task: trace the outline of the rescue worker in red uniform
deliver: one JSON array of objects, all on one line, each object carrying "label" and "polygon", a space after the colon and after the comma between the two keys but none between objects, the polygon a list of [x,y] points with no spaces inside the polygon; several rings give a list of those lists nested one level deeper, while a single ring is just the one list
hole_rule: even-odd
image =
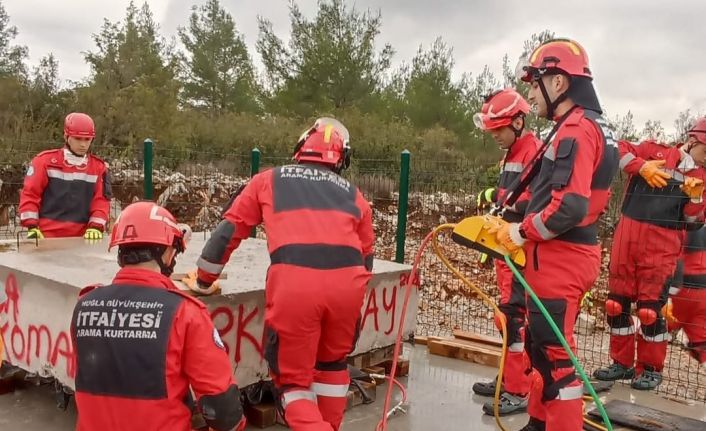
[{"label": "rescue worker in red uniform", "polygon": [[77,430],[125,431],[134,430],[191,431],[191,389],[195,395],[196,405],[210,428],[219,431],[242,430],[245,426],[240,400],[240,395],[225,348],[204,304],[190,295],[181,292],[170,279],[177,255],[186,249],[185,230],[167,210],[151,202],[137,202],[126,207],[117,220],[112,232],[110,247],[118,246],[118,262],[121,268],[110,285],[88,287],[82,290],[73,314],[72,331],[77,358],[76,397],[78,412]]},{"label": "rescue worker in red uniform", "polygon": [[90,240],[101,240],[108,222],[110,202],[112,195],[108,167],[103,161],[88,151],[95,135],[94,121],[88,115],[81,113],[71,113],[65,117],[64,132],[65,144],[63,148],[43,151],[33,159],[28,169],[21,192],[19,209],[21,225],[28,229],[28,238],[61,237],[71,237],[82,236]]},{"label": "rescue worker in red uniform", "polygon": [[682,256],[683,272],[678,285],[670,288],[670,300],[666,307],[665,314],[669,331],[682,330],[688,339],[687,347],[690,353],[705,370],[706,368],[706,226],[701,229],[687,232],[687,238]]},{"label": "rescue worker in red uniform", "polygon": [[[542,142],[531,132],[525,129],[525,116],[531,111],[527,101],[513,89],[505,89],[494,93],[487,97],[480,112],[473,117],[476,127],[491,134],[494,139],[506,153],[501,165],[501,170],[497,188],[486,189],[480,193],[479,200],[487,205],[505,201],[511,187],[518,183],[522,173],[535,156]],[[527,405],[527,395],[530,389],[531,381],[526,372],[530,366],[523,335],[525,323],[526,310],[524,289],[514,278],[510,269],[502,260],[495,260],[495,265],[498,287],[501,294],[499,308],[507,318],[508,349],[503,376],[503,393],[500,397],[500,415],[525,412]],[[509,223],[522,221],[530,199],[530,193],[528,188],[521,195],[512,208],[507,208],[503,213],[503,219]],[[486,383],[477,383],[473,385],[474,393],[485,396],[494,396],[496,380]],[[493,402],[486,402],[482,408],[486,414],[493,415]]]},{"label": "rescue worker in red uniform", "polygon": [[207,287],[216,280],[235,249],[257,224],[264,223],[271,262],[266,282],[265,353],[275,385],[280,393],[279,402],[289,427],[296,431],[337,431],[341,425],[350,380],[346,360],[347,355],[353,350],[358,336],[362,306],[367,284],[371,277],[374,239],[371,208],[359,190],[338,174],[350,164],[348,132],[339,121],[322,117],[300,138],[293,155],[298,164],[278,167],[254,176],[237,197],[205,246],[198,263],[198,283]]},{"label": "rescue worker in red uniform", "polygon": [[[592,82],[592,77],[586,52],[577,42],[566,39],[555,39],[544,43],[534,50],[518,71],[522,80],[530,83],[529,102],[535,106],[537,114],[556,122],[541,161],[541,167],[531,186],[532,196],[524,219],[519,223],[502,223],[496,228],[498,241],[512,253],[522,247],[527,257],[524,276],[561,330],[572,349],[576,348],[573,332],[581,299],[597,279],[600,268],[600,249],[597,232],[597,221],[609,202],[609,188],[618,166],[617,144],[601,115],[601,109]],[[534,378],[528,405],[530,420],[522,431],[578,431],[583,429],[582,388],[568,355],[535,304],[527,300],[530,355]]]},{"label": "rescue worker in red uniform", "polygon": [[[662,382],[662,373],[670,335],[661,311],[667,300],[668,281],[674,272],[680,255],[687,227],[698,228],[704,217],[704,202],[703,198],[706,156],[706,142],[699,141],[698,134],[691,131],[687,143],[674,147],[648,140],[637,145],[622,141],[619,143],[621,156],[620,165],[624,172],[630,175],[622,207],[622,214],[614,235],[611,253],[609,284],[610,293],[606,305],[607,320],[611,329],[610,352],[614,364],[594,371],[594,377],[601,380],[632,379],[632,388],[640,390],[652,390]],[[638,325],[631,316],[631,302],[637,302]],[[636,337],[637,341],[637,360],[635,363]]]}]

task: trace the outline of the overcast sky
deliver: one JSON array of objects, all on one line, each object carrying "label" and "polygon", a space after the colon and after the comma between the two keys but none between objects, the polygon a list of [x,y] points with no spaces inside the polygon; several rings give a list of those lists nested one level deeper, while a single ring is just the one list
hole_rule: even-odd
[{"label": "overcast sky", "polygon": [[[577,1],[517,0],[490,1],[434,0],[359,0],[349,2],[360,9],[382,10],[383,24],[379,42],[392,44],[396,51],[394,62],[410,61],[420,44],[427,46],[439,35],[453,47],[456,61],[455,74],[480,72],[486,63],[499,76],[503,54],[508,53],[513,63],[522,50],[522,43],[530,34],[549,29],[561,36],[574,38],[584,45],[589,54],[596,85],[604,107],[611,117],[632,110],[639,130],[647,119],[661,120],[669,134],[678,112],[689,108],[706,114],[706,1],[608,0]],[[89,73],[81,53],[94,49],[91,35],[99,31],[104,18],[114,21],[121,20],[129,0],[2,0],[12,22],[21,31],[15,42],[29,46],[32,65],[50,51],[59,59],[61,79],[78,81]],[[281,38],[287,38],[289,29],[288,0],[221,0],[243,34],[254,58],[258,61],[254,46],[257,36],[257,16],[262,15],[270,19]],[[164,36],[175,36],[177,27],[186,25],[192,4],[202,4],[206,0],[149,0],[150,5]],[[316,11],[316,0],[297,0],[304,13],[310,16]]]}]

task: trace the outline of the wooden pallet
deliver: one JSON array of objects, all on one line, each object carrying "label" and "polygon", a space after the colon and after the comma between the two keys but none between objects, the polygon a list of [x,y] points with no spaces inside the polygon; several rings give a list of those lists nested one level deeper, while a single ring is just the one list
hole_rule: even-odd
[{"label": "wooden pallet", "polygon": [[454,331],[454,338],[427,337],[425,341],[429,352],[436,355],[459,359],[483,365],[498,367],[502,353],[502,342],[494,338],[483,335],[460,331]]}]

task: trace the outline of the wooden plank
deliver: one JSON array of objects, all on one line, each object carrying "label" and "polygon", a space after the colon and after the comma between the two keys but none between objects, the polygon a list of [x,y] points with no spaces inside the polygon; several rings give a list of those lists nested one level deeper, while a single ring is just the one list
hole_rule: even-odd
[{"label": "wooden plank", "polygon": [[428,337],[426,336],[415,336],[414,339],[414,344],[417,345],[427,345],[428,341]]},{"label": "wooden plank", "polygon": [[465,342],[461,341],[441,340],[443,341],[430,341],[428,345],[429,352],[433,354],[458,359],[489,366],[498,367],[500,362],[501,353],[500,349],[478,343]]},{"label": "wooden plank", "polygon": [[[409,373],[409,368],[410,364],[409,360],[399,357],[398,362],[396,370],[395,377],[406,377]],[[392,360],[389,360],[379,365],[384,367],[385,374],[390,375],[392,368]]]},{"label": "wooden plank", "polygon": [[255,405],[246,405],[244,411],[246,417],[249,425],[257,427],[262,429],[277,424],[277,412],[274,403],[269,403],[262,403]]},{"label": "wooden plank", "polygon": [[[619,425],[625,426],[638,431],[703,431],[706,427],[706,422],[680,416],[620,400],[612,400],[605,405],[606,411],[612,422]],[[600,418],[600,414],[597,409],[587,412],[591,417]]]},{"label": "wooden plank", "polygon": [[502,348],[502,340],[495,337],[480,334],[464,331],[458,330],[454,330],[453,333],[454,337],[461,340],[477,342],[488,345]]}]

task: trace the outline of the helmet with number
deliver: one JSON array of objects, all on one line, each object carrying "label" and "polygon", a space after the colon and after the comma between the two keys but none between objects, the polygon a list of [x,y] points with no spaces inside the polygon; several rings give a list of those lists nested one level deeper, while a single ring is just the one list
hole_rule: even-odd
[{"label": "helmet with number", "polygon": [[473,118],[475,126],[484,131],[498,129],[504,127],[510,126],[515,118],[529,114],[530,108],[529,103],[516,91],[512,89],[505,89],[497,91],[486,97],[480,113],[475,114]]},{"label": "helmet with number", "polygon": [[687,133],[688,137],[693,137],[701,143],[706,144],[706,117],[701,117],[703,118],[699,118]]},{"label": "helmet with number", "polygon": [[133,245],[151,245],[172,246],[181,251],[185,250],[186,240],[185,236],[190,231],[187,225],[179,224],[169,211],[153,202],[141,201],[127,206],[118,217],[113,228],[109,247]]},{"label": "helmet with number", "polygon": [[71,113],[66,116],[64,126],[64,135],[66,138],[71,137],[80,137],[95,138],[95,126],[91,117],[83,113]]},{"label": "helmet with number", "polygon": [[542,75],[562,73],[570,76],[581,77],[592,79],[592,75],[589,66],[588,56],[584,48],[576,41],[569,39],[552,39],[542,44],[538,47],[528,56],[521,59],[516,70],[517,77],[523,81],[528,82],[539,79]]},{"label": "helmet with number", "polygon": [[307,161],[321,163],[329,165],[340,170],[347,168],[350,164],[350,149],[349,142],[350,136],[348,131],[344,125],[337,120],[329,117],[323,117],[316,120],[315,124],[301,135],[294,151],[294,159],[299,163]]}]

